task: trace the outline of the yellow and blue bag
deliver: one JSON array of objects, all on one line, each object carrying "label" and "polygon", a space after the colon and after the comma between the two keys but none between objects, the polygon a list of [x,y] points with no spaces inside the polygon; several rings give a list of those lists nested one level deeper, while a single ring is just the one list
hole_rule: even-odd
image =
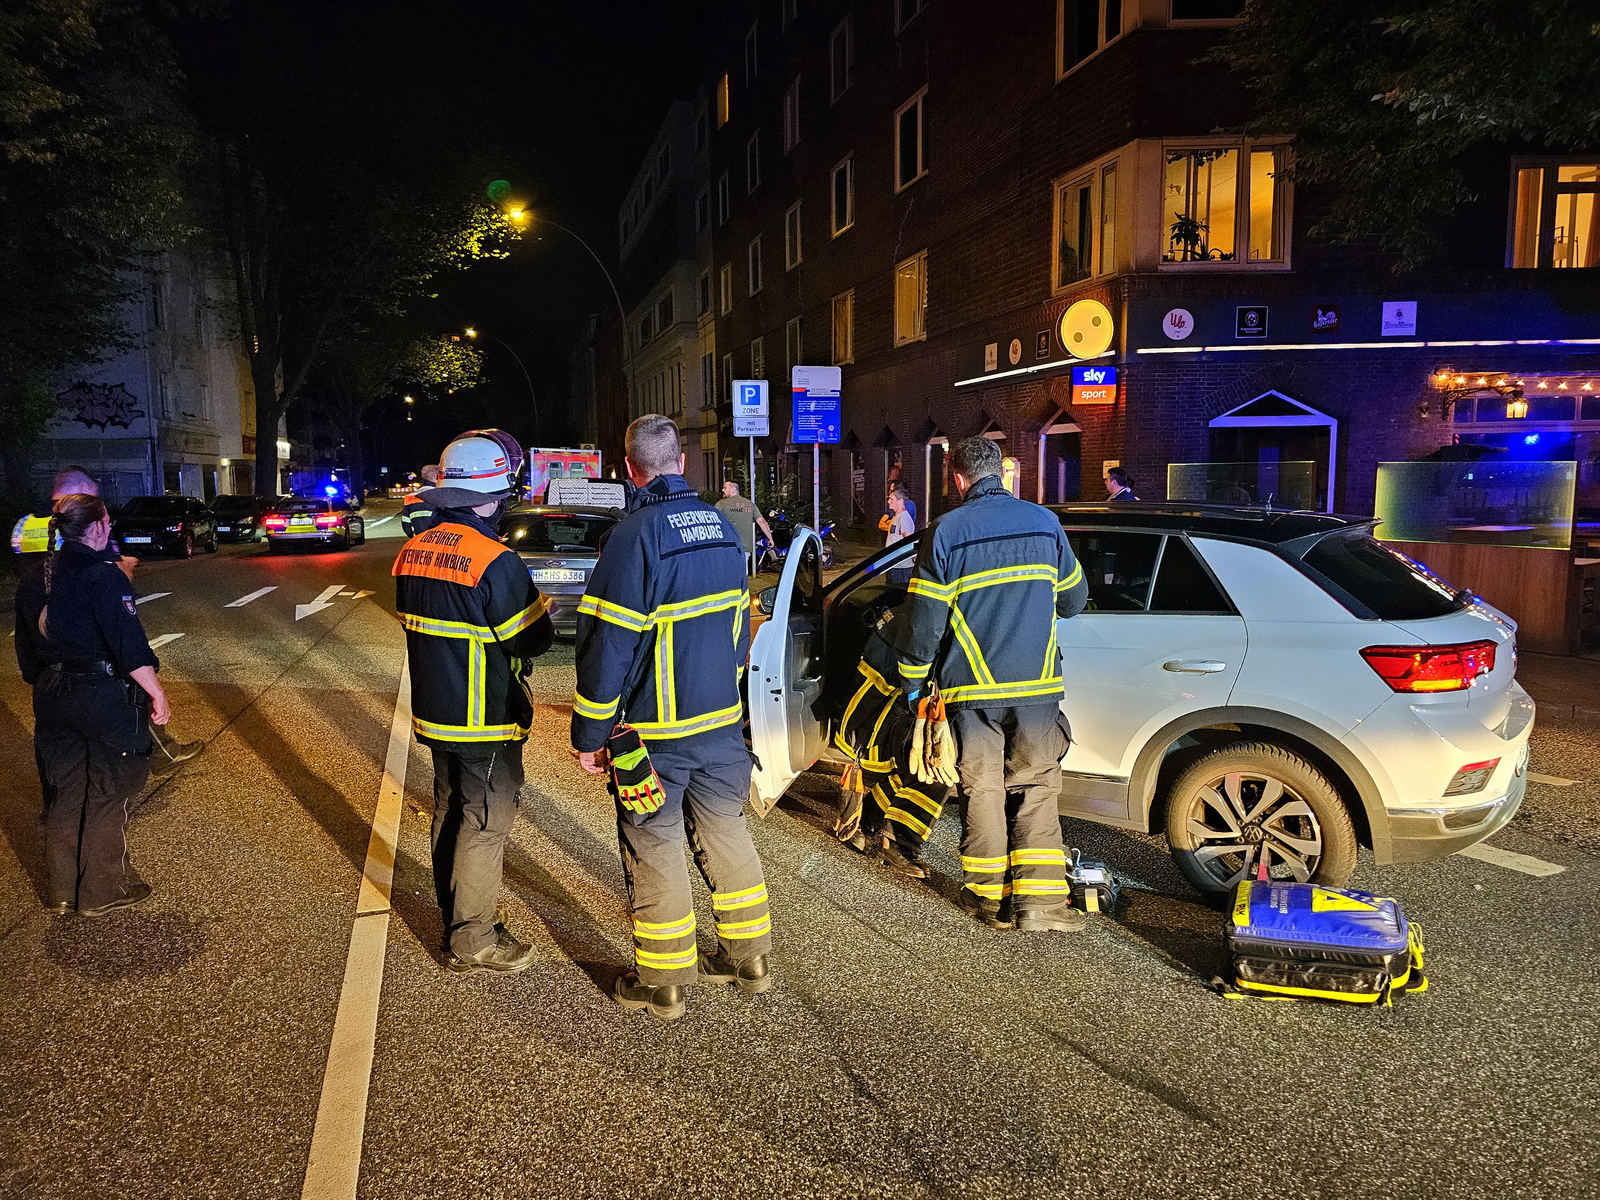
[{"label": "yellow and blue bag", "polygon": [[1348,1003],[1390,1005],[1396,993],[1425,991],[1424,950],[1420,927],[1406,918],[1397,901],[1362,892],[1298,883],[1248,881],[1238,884],[1226,939],[1232,960],[1233,981],[1219,989],[1230,998],[1310,999]]}]

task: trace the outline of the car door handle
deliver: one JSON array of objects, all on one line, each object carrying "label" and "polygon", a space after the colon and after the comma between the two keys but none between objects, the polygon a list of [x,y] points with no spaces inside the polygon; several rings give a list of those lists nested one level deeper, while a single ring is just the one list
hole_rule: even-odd
[{"label": "car door handle", "polygon": [[1171,660],[1163,664],[1163,670],[1176,673],[1199,674],[1217,673],[1226,670],[1228,664],[1215,660]]}]

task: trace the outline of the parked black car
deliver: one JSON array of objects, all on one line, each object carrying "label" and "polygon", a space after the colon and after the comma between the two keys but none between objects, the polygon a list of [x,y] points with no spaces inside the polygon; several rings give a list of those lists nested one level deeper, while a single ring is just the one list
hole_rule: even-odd
[{"label": "parked black car", "polygon": [[217,534],[220,541],[260,541],[265,539],[266,532],[263,519],[280,501],[276,495],[227,494],[217,496],[210,505],[215,517]]},{"label": "parked black car", "polygon": [[145,496],[130,499],[116,516],[113,523],[113,536],[127,552],[135,556],[151,552],[190,557],[197,548],[214,553],[218,546],[218,535],[213,512],[201,500],[179,496]]}]

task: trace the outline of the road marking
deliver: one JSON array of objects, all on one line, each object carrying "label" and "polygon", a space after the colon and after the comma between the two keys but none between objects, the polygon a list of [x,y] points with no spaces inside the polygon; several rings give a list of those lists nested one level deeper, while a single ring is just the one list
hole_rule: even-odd
[{"label": "road marking", "polygon": [[395,519],[396,514],[392,514],[375,521],[368,522],[366,527],[369,529],[375,528]]},{"label": "road marking", "polygon": [[1566,870],[1564,866],[1547,862],[1530,856],[1504,850],[1482,842],[1457,852],[1459,855],[1475,859],[1535,877],[1546,877],[1562,873]]},{"label": "road marking", "polygon": [[167,592],[154,592],[138,597],[135,602],[138,605],[171,595],[173,593]]},{"label": "road marking", "polygon": [[408,663],[402,666],[382,779],[369,844],[302,1192],[302,1200],[353,1200],[357,1193],[389,922],[389,904],[397,837],[410,749],[410,691]]},{"label": "road marking", "polygon": [[224,607],[233,608],[245,606],[277,589],[277,585],[272,585],[257,590],[228,603]]},{"label": "road marking", "polygon": [[162,635],[150,640],[149,644],[152,649],[162,647],[183,637],[186,634],[181,633],[171,633]]},{"label": "road marking", "polygon": [[295,620],[299,621],[305,617],[332,607],[331,600],[343,590],[346,585],[338,584],[326,587],[315,600],[307,604],[297,605],[295,611]]},{"label": "road marking", "polygon": [[1547,775],[1533,772],[1529,772],[1527,777],[1532,782],[1553,786],[1566,787],[1575,785],[1581,781]]}]

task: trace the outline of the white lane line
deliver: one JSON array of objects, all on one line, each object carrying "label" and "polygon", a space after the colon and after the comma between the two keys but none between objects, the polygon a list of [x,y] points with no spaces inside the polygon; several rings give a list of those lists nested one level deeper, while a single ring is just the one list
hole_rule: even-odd
[{"label": "white lane line", "polygon": [[185,634],[180,632],[160,635],[149,642],[152,649],[162,647],[183,637]]},{"label": "white lane line", "polygon": [[395,519],[397,514],[390,515],[367,523],[365,528],[370,529],[375,528]]},{"label": "white lane line", "polygon": [[297,605],[295,611],[295,620],[299,621],[308,616],[332,607],[331,600],[345,589],[346,585],[336,584],[325,588],[314,601],[306,604]]},{"label": "white lane line", "polygon": [[1564,866],[1547,862],[1530,856],[1505,850],[1483,843],[1479,843],[1455,853],[1535,877],[1547,877],[1562,873],[1566,870]]},{"label": "white lane line", "polygon": [[1537,773],[1529,771],[1528,779],[1532,782],[1553,786],[1566,787],[1575,785],[1581,781]]},{"label": "white lane line", "polygon": [[135,602],[137,606],[148,602],[171,595],[173,593],[167,592],[154,592],[138,597]]},{"label": "white lane line", "polygon": [[233,608],[242,607],[276,590],[277,584],[259,589],[228,603],[224,607]]},{"label": "white lane line", "polygon": [[410,747],[410,688],[408,663],[402,667],[382,779],[369,844],[302,1191],[302,1200],[354,1200],[358,1185],[389,920],[389,898]]}]

